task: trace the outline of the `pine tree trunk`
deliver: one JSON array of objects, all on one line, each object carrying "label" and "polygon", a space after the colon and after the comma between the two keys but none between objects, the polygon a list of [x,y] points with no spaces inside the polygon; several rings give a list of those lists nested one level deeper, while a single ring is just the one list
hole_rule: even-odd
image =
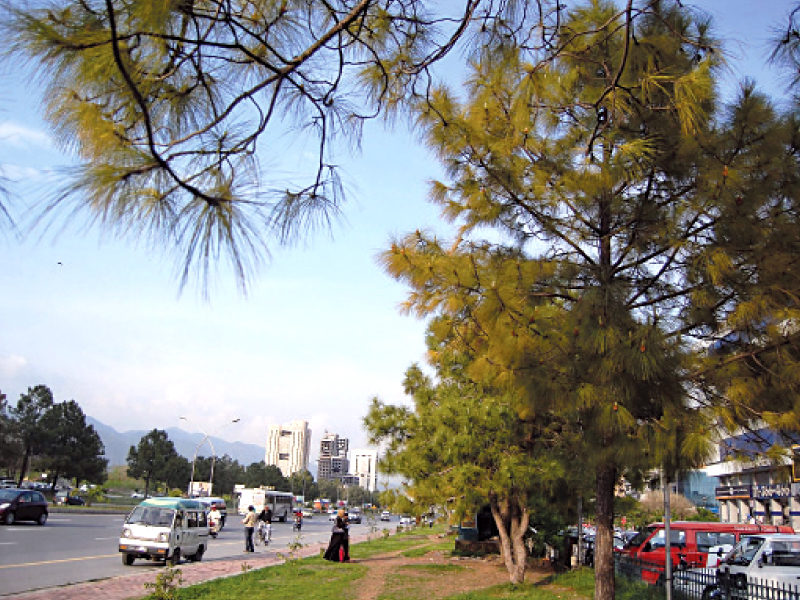
[{"label": "pine tree trunk", "polygon": [[598,466],[597,471],[596,494],[596,535],[594,548],[595,572],[595,600],[614,600],[615,594],[615,579],[613,549],[613,504],[616,479],[616,465],[606,463]]},{"label": "pine tree trunk", "polygon": [[513,500],[505,500],[501,505],[494,498],[490,502],[492,514],[499,531],[501,556],[508,573],[510,584],[515,585],[524,583],[527,561],[527,550],[524,543],[524,537],[529,524],[529,514],[526,506]]}]

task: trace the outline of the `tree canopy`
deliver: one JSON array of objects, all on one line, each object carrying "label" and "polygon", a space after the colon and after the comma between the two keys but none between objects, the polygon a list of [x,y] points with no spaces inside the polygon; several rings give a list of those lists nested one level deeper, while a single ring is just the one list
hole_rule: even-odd
[{"label": "tree canopy", "polygon": [[104,457],[104,447],[94,427],[86,424],[85,414],[75,400],[56,402],[50,389],[44,385],[37,385],[22,394],[15,405],[9,405],[4,394],[0,394],[0,464],[8,474],[13,474],[20,486],[32,467],[48,472],[50,484],[55,487],[58,478],[63,477],[74,480],[78,484],[85,481],[99,484],[105,482],[107,461]]},{"label": "tree canopy", "polygon": [[[557,30],[558,55],[545,62],[530,59],[523,28],[511,34],[506,46],[489,48],[472,63],[465,94],[440,85],[419,106],[419,123],[428,146],[438,154],[450,181],[433,183],[431,197],[460,229],[457,239],[445,242],[419,230],[395,241],[382,257],[387,272],[410,287],[406,310],[422,316],[440,315],[435,327],[450,351],[469,355],[469,377],[522,397],[519,419],[547,414],[580,429],[587,464],[594,470],[597,521],[596,598],[614,597],[612,542],[614,486],[626,469],[701,461],[708,450],[708,419],[722,416],[729,427],[770,417],[768,388],[785,391],[795,386],[797,331],[785,325],[796,320],[797,172],[795,118],[778,114],[767,99],[746,83],[732,106],[719,105],[715,78],[721,54],[709,27],[676,2],[654,2],[620,11],[611,3],[595,1],[572,6]],[[755,344],[731,345],[731,357],[708,356],[704,349],[732,332],[749,332]],[[797,427],[794,393],[777,405],[786,427]]]},{"label": "tree canopy", "polygon": [[103,456],[105,451],[102,441],[93,426],[86,423],[86,418],[81,408],[74,400],[64,402],[55,404],[43,417],[43,426],[48,432],[48,470],[52,473],[51,478],[54,486],[58,478],[62,476],[80,483],[84,481],[102,485],[107,478],[108,460]]},{"label": "tree canopy", "polygon": [[[540,498],[550,501],[557,492],[565,492],[574,445],[565,423],[556,423],[546,413],[537,418],[519,418],[521,398],[510,390],[503,392],[467,378],[469,356],[462,353],[457,355],[448,350],[448,340],[437,338],[435,323],[427,340],[437,375],[436,381],[425,375],[418,366],[411,366],[406,373],[403,387],[414,402],[413,408],[387,405],[375,398],[365,421],[371,444],[386,446],[380,467],[382,472],[407,477],[406,493],[413,499],[416,513],[428,512],[430,506],[446,506],[460,517],[476,513],[488,503],[499,532],[503,558],[512,583],[521,583],[524,579],[528,555],[524,540],[537,516],[530,511]],[[557,512],[552,502],[537,502],[551,512]],[[571,471],[577,481],[578,470]]]},{"label": "tree canopy", "polygon": [[141,438],[137,446],[130,447],[127,459],[128,467],[127,472],[130,477],[145,479],[145,497],[147,497],[151,483],[158,481],[167,481],[171,479],[170,475],[174,472],[175,458],[181,458],[175,449],[173,442],[168,438],[168,434],[162,430],[154,429]]},{"label": "tree canopy", "polygon": [[[53,213],[69,219],[76,207],[107,229],[120,235],[140,237],[177,254],[185,282],[192,274],[205,278],[218,260],[229,261],[243,286],[274,243],[290,242],[336,220],[343,197],[337,154],[358,147],[362,124],[370,118],[394,119],[429,99],[440,61],[456,53],[503,52],[512,44],[529,57],[532,65],[545,65],[569,49],[560,36],[572,4],[551,0],[532,3],[495,3],[485,0],[443,3],[349,0],[321,3],[292,0],[220,3],[210,0],[159,3],[115,0],[35,0],[21,5],[8,1],[1,3],[6,16],[1,20],[8,58],[33,70],[45,86],[45,115],[63,148],[74,153],[83,163],[52,197],[47,211],[66,206],[68,212]],[[286,143],[300,134],[317,146],[316,160],[298,167],[282,164]],[[644,2],[634,9],[631,1],[626,9],[630,20],[652,13],[657,2]],[[574,31],[574,41],[594,39],[591,33]],[[294,173],[284,178],[276,174],[292,169]]]}]

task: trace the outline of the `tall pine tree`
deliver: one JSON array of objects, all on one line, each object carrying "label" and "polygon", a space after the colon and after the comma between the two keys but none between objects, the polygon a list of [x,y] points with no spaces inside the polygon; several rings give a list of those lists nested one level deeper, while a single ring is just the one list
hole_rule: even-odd
[{"label": "tall pine tree", "polygon": [[[388,272],[411,287],[406,309],[422,315],[441,314],[452,330],[451,343],[471,355],[470,372],[525,395],[520,417],[549,412],[581,429],[586,461],[594,471],[597,525],[595,598],[614,598],[612,542],[614,488],[625,469],[649,465],[674,470],[703,455],[708,439],[704,418],[730,412],[731,401],[718,395],[712,402],[702,391],[730,381],[715,358],[710,365],[701,349],[733,328],[740,330],[790,320],[797,286],[791,265],[799,230],[791,228],[797,167],[786,123],[748,86],[728,111],[717,106],[714,79],[719,57],[707,27],[675,2],[653,2],[640,11],[630,3],[620,12],[610,2],[590,1],[571,11],[558,31],[559,54],[547,62],[532,60],[517,30],[476,59],[464,98],[442,87],[419,110],[419,121],[430,147],[437,152],[452,181],[434,183],[432,197],[461,229],[458,239],[446,244],[419,231],[395,242],[382,257]],[[779,331],[783,348],[797,343],[793,332]],[[497,232],[491,241],[481,241],[476,233],[483,227]],[[744,369],[744,355],[739,352],[725,364]],[[664,452],[649,452],[655,440],[667,445]],[[784,368],[796,367],[794,358],[783,353]]]}]

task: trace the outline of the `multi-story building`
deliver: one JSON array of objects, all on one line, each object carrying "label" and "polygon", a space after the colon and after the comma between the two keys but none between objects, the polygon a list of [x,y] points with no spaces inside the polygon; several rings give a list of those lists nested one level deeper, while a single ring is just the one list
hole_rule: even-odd
[{"label": "multi-story building", "polygon": [[295,420],[286,425],[271,425],[268,431],[265,458],[265,465],[276,465],[286,478],[297,472],[309,469],[308,468],[311,438],[311,431],[308,426],[308,422],[304,420]]},{"label": "multi-story building", "polygon": [[724,522],[753,522],[777,525],[789,525],[796,529],[800,528],[800,475],[794,465],[799,463],[788,458],[782,461],[768,459],[762,450],[773,445],[793,446],[798,440],[784,438],[768,428],[746,433],[739,432],[721,440],[719,458],[705,469],[707,473],[720,479],[715,491],[716,500],[720,503],[720,519]]},{"label": "multi-story building", "polygon": [[358,485],[373,493],[377,490],[377,451],[373,450],[354,450],[353,455],[351,473],[358,478]]},{"label": "multi-story building", "polygon": [[341,438],[336,434],[332,434],[326,431],[320,443],[320,453],[318,461],[318,481],[325,480],[340,479],[348,473],[349,467],[348,455],[349,447],[349,440],[345,438]]}]

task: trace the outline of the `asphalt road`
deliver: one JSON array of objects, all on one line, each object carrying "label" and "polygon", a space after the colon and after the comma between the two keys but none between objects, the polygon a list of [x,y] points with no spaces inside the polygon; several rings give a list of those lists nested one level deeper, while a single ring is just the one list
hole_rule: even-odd
[{"label": "asphalt road", "polygon": [[[106,515],[70,513],[51,513],[47,524],[43,527],[33,524],[22,523],[11,526],[0,526],[0,597],[23,592],[128,574],[132,572],[164,569],[161,564],[138,560],[131,566],[123,566],[117,545],[125,514]],[[204,556],[203,561],[242,556],[244,547],[243,529],[235,515],[231,515],[225,528],[216,539],[210,539],[209,548]],[[300,542],[307,544],[329,540],[331,524],[325,514],[304,521]],[[270,551],[285,549],[289,543],[297,539],[291,523],[274,523],[272,527],[272,541],[269,546]],[[368,531],[369,524],[351,526],[351,533],[356,534]],[[257,547],[257,552],[264,552],[263,548]],[[376,526],[387,525],[376,521]]]}]

